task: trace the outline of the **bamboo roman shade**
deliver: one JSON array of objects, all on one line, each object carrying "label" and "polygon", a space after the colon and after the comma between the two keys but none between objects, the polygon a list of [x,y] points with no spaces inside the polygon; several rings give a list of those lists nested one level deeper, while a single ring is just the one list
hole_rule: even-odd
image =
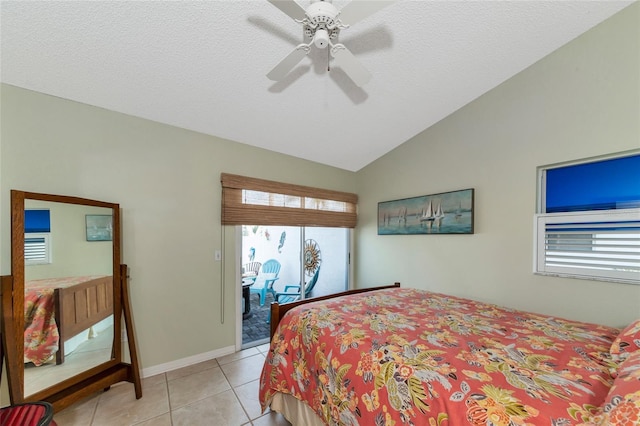
[{"label": "bamboo roman shade", "polygon": [[246,225],[250,224],[292,226],[311,226],[355,228],[357,220],[357,204],[358,198],[356,194],[303,186],[222,173],[221,177],[222,189],[222,225]]}]

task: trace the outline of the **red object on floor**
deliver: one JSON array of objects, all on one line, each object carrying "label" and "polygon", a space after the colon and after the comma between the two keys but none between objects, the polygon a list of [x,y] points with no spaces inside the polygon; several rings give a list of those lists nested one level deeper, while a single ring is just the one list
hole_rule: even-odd
[{"label": "red object on floor", "polygon": [[53,407],[48,402],[33,402],[31,403],[18,404],[6,407],[0,408],[0,426],[57,426],[53,419]]}]

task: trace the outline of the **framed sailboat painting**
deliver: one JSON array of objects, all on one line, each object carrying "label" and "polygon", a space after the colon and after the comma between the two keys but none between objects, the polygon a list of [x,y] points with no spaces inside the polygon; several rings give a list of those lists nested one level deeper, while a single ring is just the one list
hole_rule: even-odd
[{"label": "framed sailboat painting", "polygon": [[443,234],[474,234],[474,188],[383,202],[378,202],[378,235]]}]

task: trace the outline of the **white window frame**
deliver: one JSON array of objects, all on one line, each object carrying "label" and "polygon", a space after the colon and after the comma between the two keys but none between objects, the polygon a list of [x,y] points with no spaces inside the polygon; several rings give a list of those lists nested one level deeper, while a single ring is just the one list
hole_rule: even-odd
[{"label": "white window frame", "polygon": [[[612,210],[597,210],[556,213],[544,213],[546,209],[546,171],[556,168],[588,163],[623,157],[638,154],[637,149],[629,152],[565,163],[538,167],[538,192],[537,213],[534,217],[533,273],[543,275],[625,283],[640,285],[640,206],[636,203],[632,203],[625,208]],[[559,250],[557,245],[564,245],[563,249]]]},{"label": "white window frame", "polygon": [[[24,246],[25,253],[25,265],[37,265],[50,264],[52,263],[51,258],[51,244],[50,233],[25,233],[25,248]],[[29,257],[29,250],[27,247],[29,239],[37,239],[44,239],[43,246],[43,252],[42,256],[34,257]]]}]

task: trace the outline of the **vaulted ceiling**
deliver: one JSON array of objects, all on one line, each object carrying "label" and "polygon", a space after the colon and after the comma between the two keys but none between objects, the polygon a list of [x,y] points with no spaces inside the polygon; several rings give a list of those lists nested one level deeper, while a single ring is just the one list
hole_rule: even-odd
[{"label": "vaulted ceiling", "polygon": [[[193,2],[106,1],[54,2],[1,1],[1,82],[314,161],[355,172],[632,3],[628,1],[558,1],[456,1],[400,0],[342,31],[339,39],[372,74],[370,82],[360,88],[340,69],[328,61],[327,52],[313,49],[283,80],[272,82],[265,75],[303,39],[301,26],[266,0],[225,0]],[[349,1],[335,0],[334,4],[339,10]],[[310,0],[295,0],[305,9]]]}]

